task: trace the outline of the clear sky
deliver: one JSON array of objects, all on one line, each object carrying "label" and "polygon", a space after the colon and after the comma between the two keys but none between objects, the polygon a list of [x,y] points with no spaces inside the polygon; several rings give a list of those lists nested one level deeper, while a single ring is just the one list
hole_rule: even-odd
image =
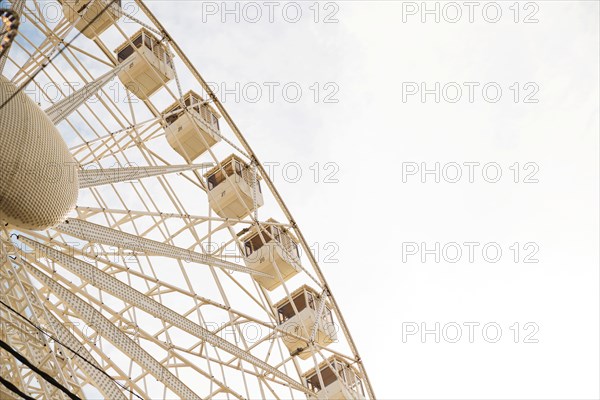
[{"label": "clear sky", "polygon": [[[221,88],[233,89],[239,81],[241,99],[230,93],[222,99],[263,162],[279,162],[272,176],[310,242],[319,244],[322,267],[348,321],[379,398],[520,398],[598,398],[598,334],[598,127],[599,16],[598,1],[560,1],[477,3],[470,16],[466,4],[426,2],[429,10],[439,9],[439,23],[433,14],[423,13],[423,3],[358,1],[323,3],[300,2],[303,15],[295,24],[279,2],[270,23],[266,4],[258,2],[262,17],[243,3],[233,14],[225,14],[222,2],[150,1],[150,6],[206,78]],[[421,338],[422,327],[432,330],[440,323],[440,344],[433,333]],[[431,250],[439,243],[440,262],[423,251],[423,243]],[[421,176],[423,167],[434,171],[439,162],[440,183],[432,173]],[[467,243],[477,243],[470,263]],[[296,87],[303,89],[299,101],[292,102]],[[267,82],[277,82],[271,98]],[[473,344],[469,339],[469,322],[473,328]],[[455,342],[457,324],[463,336]],[[496,326],[503,335],[494,342]],[[500,248],[499,261],[492,253]],[[281,90],[288,83],[288,96]],[[423,100],[422,89],[430,90]]]}]

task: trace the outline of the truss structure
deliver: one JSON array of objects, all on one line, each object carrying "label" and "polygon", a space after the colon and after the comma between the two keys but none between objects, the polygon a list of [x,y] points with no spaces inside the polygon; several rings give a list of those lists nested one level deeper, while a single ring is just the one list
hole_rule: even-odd
[{"label": "truss structure", "polygon": [[[364,398],[375,399],[369,378],[337,303],[299,227],[249,144],[207,83],[143,1],[134,1],[141,12],[132,17],[116,3],[108,5],[119,17],[110,29],[93,39],[85,38],[66,17],[48,16],[48,0],[6,1],[21,17],[19,34],[0,64],[0,73],[31,96],[55,123],[75,158],[80,190],[77,207],[65,222],[48,231],[32,231],[4,224],[0,229],[0,339],[79,398],[135,399],[301,399],[318,397],[306,384],[303,374],[335,356],[356,370],[364,386]],[[201,95],[223,117],[219,142],[191,164],[166,145],[164,108],[180,100],[189,89]],[[155,34],[173,58],[175,78],[146,100],[137,99],[116,77],[123,69],[112,50],[127,40],[141,27]],[[233,153],[248,164],[263,184],[264,205],[243,218],[221,218],[209,207],[205,172]],[[270,276],[245,266],[242,235],[254,227],[276,226],[294,236],[300,246],[299,273],[270,292],[255,281],[257,275]],[[305,284],[323,295],[317,311],[321,316],[326,301],[330,305],[337,333],[337,342],[322,347],[314,339],[317,328],[292,333],[281,330],[275,304],[289,295]],[[35,399],[66,399],[67,395],[9,353],[0,349],[0,377]],[[311,343],[309,357],[300,360],[283,345],[288,336]],[[15,392],[0,384],[0,398],[19,398]]]}]

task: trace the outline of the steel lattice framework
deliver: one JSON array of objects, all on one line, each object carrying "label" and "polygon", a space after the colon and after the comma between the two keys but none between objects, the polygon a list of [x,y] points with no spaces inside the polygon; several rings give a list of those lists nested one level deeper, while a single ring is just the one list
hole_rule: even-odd
[{"label": "steel lattice framework", "polygon": [[[50,18],[46,13],[48,1],[29,0],[8,2],[22,16],[19,34],[0,64],[0,72],[18,87],[31,80],[25,89],[56,124],[75,159],[81,189],[77,207],[67,221],[47,231],[31,231],[4,224],[0,230],[0,338],[79,398],[294,399],[315,397],[301,376],[334,356],[356,369],[364,384],[366,398],[375,398],[364,366],[338,306],[305,239],[270,178],[233,119],[183,52],[142,0],[135,1],[141,12],[132,17],[115,4],[108,6],[120,16],[110,30],[94,39],[85,38],[66,17]],[[192,163],[187,163],[166,145],[163,108],[182,99],[190,88],[201,95],[220,113],[226,123],[221,128],[221,141]],[[142,27],[156,35],[174,59],[175,78],[149,99],[140,101],[115,78],[122,68],[112,50]],[[221,218],[208,207],[207,185],[202,173],[232,153],[246,162],[265,185],[265,205],[244,218]],[[242,235],[255,226],[276,226],[291,233],[301,247],[300,273],[273,291],[264,290],[252,277],[261,274],[244,266]],[[306,329],[296,334],[280,330],[275,302],[287,297],[292,304],[291,292],[307,284],[322,295],[318,313],[322,313],[326,299],[332,310],[338,340],[327,347],[314,343],[306,360],[291,355],[282,342],[289,336],[310,342],[315,333]],[[34,399],[61,399],[69,397],[8,353],[0,349],[0,376]],[[0,398],[19,398],[16,394],[0,384]]]}]

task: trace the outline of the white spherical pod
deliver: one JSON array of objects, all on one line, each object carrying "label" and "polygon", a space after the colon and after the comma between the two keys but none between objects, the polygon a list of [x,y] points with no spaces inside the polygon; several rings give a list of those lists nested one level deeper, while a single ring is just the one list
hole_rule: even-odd
[{"label": "white spherical pod", "polygon": [[[77,175],[77,166],[58,130],[42,109],[21,91],[16,96],[0,109],[0,221],[25,229],[44,230],[59,224],[75,206],[77,200],[79,187]],[[18,90],[13,83],[0,75],[0,105]]]}]

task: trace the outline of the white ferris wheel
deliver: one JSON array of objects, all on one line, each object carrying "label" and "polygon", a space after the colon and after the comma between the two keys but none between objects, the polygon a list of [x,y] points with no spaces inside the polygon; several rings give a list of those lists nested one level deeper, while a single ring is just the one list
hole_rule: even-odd
[{"label": "white ferris wheel", "polygon": [[0,112],[0,398],[70,399],[375,399],[373,389],[337,303],[301,231],[251,147],[207,83],[142,0],[131,1],[142,11],[132,16],[118,0],[18,0],[1,2]]}]

